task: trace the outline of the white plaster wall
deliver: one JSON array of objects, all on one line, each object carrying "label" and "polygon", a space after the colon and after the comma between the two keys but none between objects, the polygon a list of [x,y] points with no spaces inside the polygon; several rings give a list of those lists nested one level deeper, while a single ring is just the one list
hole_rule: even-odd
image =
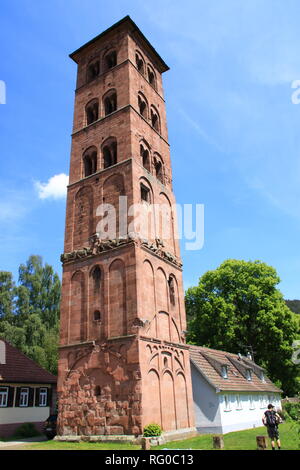
[{"label": "white plaster wall", "polygon": [[221,432],[221,416],[219,406],[219,399],[216,394],[215,390],[195,367],[191,362],[192,385],[195,416],[195,424],[197,429],[200,433]]},{"label": "white plaster wall", "polygon": [[8,424],[28,422],[40,422],[46,420],[50,414],[50,407],[9,407],[7,408],[0,408],[0,424]]},{"label": "white plaster wall", "polygon": [[[268,403],[272,403],[276,408],[281,408],[280,394],[270,393],[240,393],[241,409],[238,409],[236,397],[237,393],[233,392],[225,393],[223,392],[219,394],[219,398],[221,418],[222,433],[226,433],[238,430],[247,429],[263,426],[262,421],[262,417],[267,408]],[[226,410],[224,396],[228,395],[231,411]],[[251,407],[250,398],[250,394],[253,398],[253,404]],[[261,396],[263,399],[261,404]]]}]

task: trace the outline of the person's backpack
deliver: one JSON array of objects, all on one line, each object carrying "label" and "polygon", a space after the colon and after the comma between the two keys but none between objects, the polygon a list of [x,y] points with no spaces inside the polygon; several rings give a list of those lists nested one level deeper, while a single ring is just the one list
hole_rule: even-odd
[{"label": "person's backpack", "polygon": [[271,427],[275,427],[277,424],[276,413],[271,411],[266,411],[265,414],[266,418],[266,422],[267,426]]}]

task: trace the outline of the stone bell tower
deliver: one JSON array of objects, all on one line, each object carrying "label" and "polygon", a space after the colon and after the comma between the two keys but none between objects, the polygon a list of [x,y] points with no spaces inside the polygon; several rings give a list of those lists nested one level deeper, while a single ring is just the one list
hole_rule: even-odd
[{"label": "stone bell tower", "polygon": [[[171,167],[162,79],[162,74],[169,68],[132,20],[127,16],[70,55],[78,66],[67,205],[64,253],[61,258],[63,265],[63,275],[58,386],[59,407],[58,434],[63,435],[140,435],[147,423],[159,423],[165,431],[194,429],[193,405],[188,347],[185,343],[186,324],[180,255],[176,231]],[[146,218],[138,217],[146,212]]]}]

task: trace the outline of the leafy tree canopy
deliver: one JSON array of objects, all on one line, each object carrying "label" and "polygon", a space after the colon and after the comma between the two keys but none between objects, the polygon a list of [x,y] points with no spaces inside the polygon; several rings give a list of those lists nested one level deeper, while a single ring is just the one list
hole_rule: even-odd
[{"label": "leafy tree canopy", "polygon": [[49,264],[44,265],[41,256],[31,255],[25,264],[21,264],[19,268],[19,281],[17,286],[14,282],[10,272],[0,271],[0,335],[46,369],[55,374],[57,373],[57,353],[59,322],[59,308],[61,288],[60,279]]},{"label": "leafy tree canopy", "polygon": [[287,394],[292,395],[296,393],[299,387],[298,368],[292,361],[293,348],[292,344],[299,334],[299,324],[285,302],[281,293],[277,287],[280,280],[275,269],[260,261],[248,262],[240,260],[229,259],[224,262],[215,270],[206,272],[199,280],[198,286],[189,288],[186,293],[186,305],[189,328],[188,341],[192,343],[235,353],[241,352],[245,354],[249,349],[253,349],[255,362],[266,368],[269,377]]}]

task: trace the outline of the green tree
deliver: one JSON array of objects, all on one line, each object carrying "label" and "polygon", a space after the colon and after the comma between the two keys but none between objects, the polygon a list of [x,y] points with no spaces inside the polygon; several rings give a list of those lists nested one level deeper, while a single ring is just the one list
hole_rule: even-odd
[{"label": "green tree", "polygon": [[13,316],[14,306],[14,295],[15,285],[12,276],[11,272],[0,271],[0,319],[5,320],[12,320]]},{"label": "green tree", "polygon": [[280,281],[275,269],[260,261],[249,262],[237,260],[226,260],[216,270],[205,273],[199,280],[198,286],[189,288],[186,293],[186,305],[189,330],[188,339],[191,343],[224,350],[235,353],[246,352],[251,346],[255,354],[255,361],[267,370],[269,377],[289,395],[296,394],[298,386],[298,368],[292,361],[292,344],[299,331],[298,322],[294,320],[294,315],[287,306],[280,291],[276,287]]},{"label": "green tree", "polygon": [[29,357],[51,372],[57,374],[57,355],[59,324],[59,309],[61,286],[59,277],[48,264],[43,265],[41,256],[31,255],[25,264],[21,264],[19,268],[19,285],[15,286],[11,273],[0,271],[0,335],[6,339]]}]

